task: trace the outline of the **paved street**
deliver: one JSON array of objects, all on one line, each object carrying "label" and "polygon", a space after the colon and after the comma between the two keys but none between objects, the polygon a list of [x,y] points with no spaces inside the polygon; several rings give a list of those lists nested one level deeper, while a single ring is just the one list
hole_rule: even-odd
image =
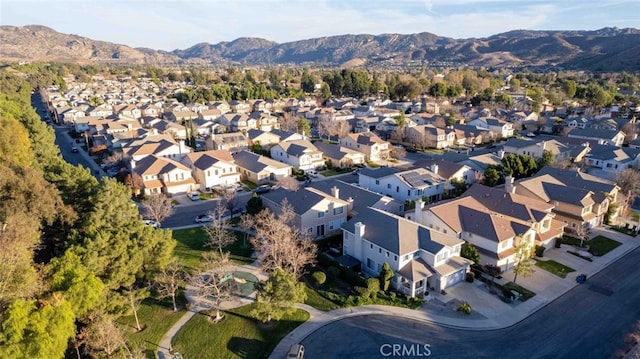
[{"label": "paved street", "polygon": [[480,331],[453,329],[434,324],[427,324],[397,317],[376,315],[355,317],[339,320],[321,328],[303,340],[308,358],[374,358],[385,357],[379,351],[383,344],[415,345],[418,350],[424,344],[430,344],[431,357],[446,358],[612,358],[625,347],[624,336],[633,330],[640,318],[640,270],[637,265],[637,258],[640,252],[638,248],[599,273],[589,278],[585,284],[578,286],[523,321],[509,328],[498,330]]}]

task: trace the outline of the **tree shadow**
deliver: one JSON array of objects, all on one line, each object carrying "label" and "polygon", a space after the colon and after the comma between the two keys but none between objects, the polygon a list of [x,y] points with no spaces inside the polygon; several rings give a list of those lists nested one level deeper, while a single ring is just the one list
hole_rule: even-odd
[{"label": "tree shadow", "polygon": [[251,358],[255,357],[255,353],[261,351],[259,350],[265,346],[265,342],[255,339],[250,339],[233,336],[229,341],[227,345],[227,349],[232,352],[236,355],[241,358]]}]

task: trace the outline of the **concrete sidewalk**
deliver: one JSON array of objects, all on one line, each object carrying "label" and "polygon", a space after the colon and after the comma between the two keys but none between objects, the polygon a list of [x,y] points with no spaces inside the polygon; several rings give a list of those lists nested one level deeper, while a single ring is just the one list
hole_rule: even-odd
[{"label": "concrete sidewalk", "polygon": [[[270,356],[275,359],[285,357],[290,346],[300,342],[320,328],[332,322],[349,317],[363,315],[389,315],[458,329],[473,330],[495,330],[512,326],[525,319],[578,285],[575,279],[578,274],[586,274],[588,278],[599,272],[640,245],[640,238],[636,238],[605,228],[592,229],[591,238],[601,235],[620,242],[620,246],[601,257],[593,257],[592,262],[567,253],[573,247],[564,245],[560,249],[555,248],[547,250],[541,260],[548,260],[552,259],[575,269],[563,279],[536,266],[533,276],[519,277],[517,283],[537,294],[526,302],[505,303],[495,295],[490,293],[485,283],[478,281],[472,283],[462,282],[448,289],[446,295],[432,293],[426,299],[427,303],[419,310],[388,306],[372,305],[339,309],[328,312],[322,312],[300,303],[297,307],[310,312],[310,319],[291,332],[279,343]],[[466,301],[470,304],[475,315],[468,316],[442,306],[435,310],[435,303],[447,303],[453,301]],[[502,275],[502,279],[496,279],[496,283],[503,284],[513,280],[513,271],[508,271]]]}]

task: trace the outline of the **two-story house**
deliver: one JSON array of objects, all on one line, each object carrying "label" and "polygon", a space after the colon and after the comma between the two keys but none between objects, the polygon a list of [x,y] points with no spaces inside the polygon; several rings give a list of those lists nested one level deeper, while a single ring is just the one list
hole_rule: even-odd
[{"label": "two-story house", "polygon": [[452,235],[439,232],[417,223],[378,209],[366,208],[359,213],[342,226],[343,234],[343,254],[357,259],[361,264],[361,270],[371,276],[378,276],[384,263],[388,263],[395,274],[391,281],[393,288],[412,297],[423,294],[430,290],[440,291],[462,281],[472,261],[459,256],[463,241]]},{"label": "two-story house", "polygon": [[190,168],[191,168],[193,177],[199,185],[201,191],[207,191],[219,186],[223,186],[232,185],[240,182],[240,173],[237,166],[234,162],[234,159],[228,151],[220,150],[211,150],[207,151],[190,153],[183,158],[182,162]]},{"label": "two-story house", "polygon": [[308,186],[348,202],[348,217],[353,217],[363,210],[370,207],[398,215],[404,215],[404,203],[396,200],[388,196],[382,195],[361,187],[336,179],[329,179],[321,181],[315,181]]},{"label": "two-story house", "polygon": [[613,146],[621,147],[624,141],[625,137],[625,132],[618,130],[600,129],[588,128],[574,128],[568,133],[568,137],[589,140],[597,141],[598,144],[612,145]]},{"label": "two-story house", "polygon": [[445,192],[446,188],[446,180],[432,171],[425,168],[400,169],[387,167],[375,169],[367,168],[361,169],[359,175],[359,185],[370,190],[387,195],[399,201],[414,200],[425,198],[430,202],[439,201]]},{"label": "two-story house", "polygon": [[271,147],[270,152],[273,159],[290,165],[301,170],[313,170],[324,165],[323,154],[312,143],[307,140],[296,140],[294,141],[287,141],[281,142]]},{"label": "two-story house", "polygon": [[190,192],[197,188],[195,181],[192,177],[191,170],[180,162],[170,159],[153,155],[149,155],[138,161],[130,161],[130,169],[132,173],[136,173],[142,178],[144,191],[145,194],[164,193],[168,195],[172,195]]},{"label": "two-story house", "polygon": [[555,204],[554,211],[557,219],[567,224],[567,230],[574,232],[585,230],[601,225],[608,210],[610,204],[617,204],[617,209],[610,213],[610,219],[614,222],[618,214],[622,199],[618,197],[619,188],[611,181],[582,172],[548,167],[544,167],[533,177],[516,181],[511,186],[511,181],[506,181],[506,190],[515,190],[515,192],[532,198]]},{"label": "two-story house", "polygon": [[620,147],[608,145],[594,145],[589,152],[583,159],[584,164],[589,167],[589,173],[607,178],[614,179],[617,174],[628,168],[633,168],[638,169],[640,162],[640,149],[628,147]]},{"label": "two-story house", "polygon": [[533,157],[536,159],[542,158],[544,151],[549,151],[553,156],[555,161],[567,160],[571,155],[572,151],[572,147],[564,144],[556,140],[519,139],[515,138],[512,138],[503,144],[503,149],[505,153],[512,153],[520,156],[521,154]]},{"label": "two-story house", "polygon": [[276,181],[281,178],[291,176],[292,170],[292,166],[285,164],[261,155],[247,151],[240,151],[232,154],[234,160],[241,174],[241,177],[257,184],[263,184]]},{"label": "two-story house", "polygon": [[494,133],[497,138],[507,138],[512,137],[514,132],[513,128],[513,124],[505,121],[490,117],[479,117],[468,122],[468,125],[481,127],[487,129],[491,132]]},{"label": "two-story house", "polygon": [[300,229],[303,233],[313,238],[320,238],[338,233],[342,224],[346,222],[348,209],[348,202],[337,197],[317,190],[309,187],[303,187],[296,191],[290,191],[283,188],[280,188],[261,195],[264,206],[277,213],[282,207],[284,201],[288,202],[294,213],[293,225]]},{"label": "two-story house", "polygon": [[248,149],[249,146],[247,137],[243,133],[239,132],[235,132],[231,133],[214,134],[206,138],[206,150],[226,150],[232,153]]},{"label": "two-story house", "polygon": [[122,149],[123,153],[126,157],[135,161],[138,161],[147,156],[154,155],[158,157],[162,157],[180,161],[182,157],[191,152],[192,152],[192,149],[186,146],[182,140],[178,142],[170,141],[166,139],[160,139],[156,141],[151,140],[142,142],[138,144],[123,147]]},{"label": "two-story house", "polygon": [[408,142],[420,147],[441,149],[449,147],[455,144],[456,136],[454,131],[448,131],[445,129],[436,127],[430,124],[422,125],[409,127],[405,129],[405,135]]},{"label": "two-story house", "polygon": [[373,161],[377,161],[384,160],[388,158],[391,150],[391,146],[388,142],[381,139],[375,134],[368,132],[369,133],[350,134],[338,140],[338,144],[347,148],[353,149],[364,154],[366,160]]},{"label": "two-story house", "polygon": [[363,164],[365,161],[365,156],[363,153],[335,144],[319,142],[315,142],[315,146],[323,153],[323,158],[326,160],[331,161],[333,167],[339,168],[346,167],[350,167],[357,164]]},{"label": "two-story house", "polygon": [[421,201],[417,201],[414,213],[406,212],[406,217],[443,233],[453,235],[474,245],[478,250],[483,264],[493,264],[507,271],[515,262],[515,247],[524,240],[532,245],[536,244],[551,247],[555,239],[563,234],[564,223],[555,219],[553,204],[497,189],[474,184],[463,196],[437,204],[425,206]]}]

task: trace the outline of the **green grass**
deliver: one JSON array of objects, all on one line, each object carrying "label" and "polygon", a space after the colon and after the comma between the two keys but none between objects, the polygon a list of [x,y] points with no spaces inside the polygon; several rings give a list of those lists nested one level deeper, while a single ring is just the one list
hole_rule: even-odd
[{"label": "green grass", "polygon": [[319,174],[325,177],[340,175],[351,172],[353,170],[348,168],[344,169],[338,168],[332,168],[334,169],[330,169],[320,172]]},{"label": "green grass", "polygon": [[562,243],[565,244],[569,245],[578,246],[579,247],[581,243],[581,240],[572,236],[564,235],[562,237]]},{"label": "green grass", "polygon": [[243,180],[241,183],[246,187],[250,189],[248,190],[253,190],[257,188],[258,186],[258,185],[252,182],[247,180]]},{"label": "green grass", "polygon": [[304,303],[322,311],[328,311],[340,308],[339,306],[328,299],[327,299],[321,295],[315,290],[306,285],[306,291],[307,297]]},{"label": "green grass", "polygon": [[377,168],[381,166],[377,163],[370,161],[366,161],[367,166],[368,166],[372,168]]},{"label": "green grass", "polygon": [[524,302],[533,297],[537,294],[517,284],[512,282],[508,282],[502,286],[503,289],[514,290],[520,293],[523,296],[519,299],[523,302]]},{"label": "green grass", "polygon": [[212,192],[201,192],[199,196],[200,200],[208,200],[212,199],[217,198],[217,195]]},{"label": "green grass", "polygon": [[[178,242],[174,250],[174,254],[187,269],[197,269],[202,259],[202,253],[206,250],[212,250],[203,246],[208,236],[201,227],[187,229],[173,230],[173,237]],[[243,246],[244,233],[237,231],[232,231],[236,237],[236,241],[225,248],[231,254],[230,258],[237,263],[241,264],[245,264],[253,262],[251,255],[253,250],[249,242],[247,247]]]},{"label": "green grass", "polygon": [[135,332],[135,319],[133,315],[123,317],[119,321],[124,329],[123,332],[134,348],[143,350],[146,358],[155,358],[155,352],[162,337],[174,324],[181,317],[186,313],[184,306],[186,299],[181,295],[178,299],[178,305],[181,310],[173,313],[171,301],[169,299],[161,301],[151,298],[149,298],[143,301],[138,311],[138,316],[141,324],[145,328],[140,332]]},{"label": "green grass", "polygon": [[564,278],[566,277],[567,273],[574,272],[574,269],[556,261],[552,260],[545,260],[547,261],[540,260],[536,260],[536,266],[541,268],[559,277]]},{"label": "green grass", "polygon": [[600,235],[588,241],[589,248],[589,252],[596,256],[602,256],[621,245],[621,243],[606,237]]},{"label": "green grass", "polygon": [[193,317],[177,334],[174,338],[173,349],[181,354],[186,358],[198,358],[202,359],[213,358],[267,358],[281,339],[295,328],[309,319],[309,314],[305,311],[298,309],[294,314],[287,316],[277,323],[273,327],[265,328],[249,314],[255,305],[251,304],[225,312],[226,318],[220,323],[214,324],[208,320],[210,312],[203,312]]},{"label": "green grass", "polygon": [[636,231],[630,228],[619,226],[611,226],[610,229],[633,237],[636,237],[637,235]]}]

